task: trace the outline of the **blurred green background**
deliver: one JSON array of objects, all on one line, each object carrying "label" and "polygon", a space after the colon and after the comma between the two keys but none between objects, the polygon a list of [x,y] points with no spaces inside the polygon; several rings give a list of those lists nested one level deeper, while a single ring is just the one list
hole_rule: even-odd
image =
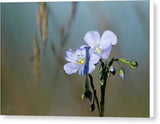
[{"label": "blurred green background", "polygon": [[[49,9],[48,22],[48,40],[44,58],[42,61],[42,43],[38,23],[38,15],[40,3],[1,3],[1,28],[2,47],[1,54],[2,58],[1,71],[1,110],[3,115],[38,115],[71,116],[97,116],[97,110],[90,112],[89,107],[90,104],[88,100],[82,100],[81,97],[84,87],[85,76],[79,76],[78,74],[68,75],[63,71],[63,66],[66,62],[64,58],[66,49],[72,48],[74,51],[78,47],[84,44],[83,37],[86,32],[93,30],[97,30],[101,34],[106,30],[111,30],[118,36],[118,44],[112,48],[109,60],[113,57],[125,58],[129,60],[134,60],[138,61],[139,65],[135,70],[131,70],[128,66],[121,64],[125,68],[126,76],[125,80],[121,79],[118,73],[110,78],[107,83],[105,101],[105,116],[122,117],[149,117],[149,1],[108,1],[104,2],[80,2],[76,3],[68,2],[52,2],[46,3]],[[38,44],[40,48],[40,77],[39,81],[36,79],[34,67],[34,38],[36,34],[38,39]],[[96,69],[93,73],[94,79],[94,84],[97,90],[98,97],[100,98],[100,85],[97,77],[98,73],[99,63]],[[66,44],[62,47],[63,33],[68,34],[66,40]],[[53,51],[52,47],[53,43],[56,50],[56,52]],[[71,25],[68,24],[72,17]]]}]

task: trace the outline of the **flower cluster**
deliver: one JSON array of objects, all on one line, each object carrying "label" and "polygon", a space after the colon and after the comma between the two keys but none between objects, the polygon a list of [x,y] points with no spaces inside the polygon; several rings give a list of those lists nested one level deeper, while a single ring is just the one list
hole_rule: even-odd
[{"label": "flower cluster", "polygon": [[67,74],[71,74],[76,73],[79,69],[79,75],[86,75],[92,73],[95,69],[95,65],[97,65],[100,59],[106,59],[108,58],[113,45],[115,45],[117,42],[117,37],[112,31],[106,30],[102,35],[100,38],[100,34],[96,31],[90,31],[85,34],[84,39],[84,40],[87,45],[84,45],[79,48],[78,47],[76,51],[74,51],[71,49],[70,49],[67,51],[66,52],[65,59],[70,63],[68,63],[64,65],[64,69]]},{"label": "flower cluster", "polygon": [[[139,65],[136,61],[131,61],[121,58],[115,58],[113,57],[109,62],[107,59],[104,63],[102,59],[106,59],[108,58],[111,51],[113,44],[114,46],[117,42],[117,37],[112,31],[106,30],[102,35],[100,38],[100,34],[96,31],[91,31],[87,32],[84,36],[84,40],[87,45],[84,45],[80,47],[75,51],[74,52],[71,48],[70,50],[66,51],[65,59],[70,63],[68,63],[64,65],[64,69],[67,74],[71,74],[76,73],[79,69],[79,75],[86,75],[85,85],[84,87],[84,91],[82,94],[82,99],[86,99],[85,98],[89,99],[90,103],[90,109],[92,113],[95,109],[95,105],[96,103],[99,115],[100,116],[104,116],[104,109],[105,93],[105,89],[107,81],[107,80],[111,75],[115,75],[116,71],[116,67],[112,66],[114,62],[117,62],[119,67],[119,74],[120,76],[124,81],[125,77],[125,72],[123,66],[122,68],[119,62],[129,65],[130,68],[133,69]],[[100,61],[101,63],[99,69],[98,77],[100,82],[101,88],[100,87],[101,93],[101,101],[99,102],[96,92],[96,88],[94,87],[93,78],[91,74],[95,69],[95,67]],[[91,92],[90,88],[91,89],[93,90]]]}]

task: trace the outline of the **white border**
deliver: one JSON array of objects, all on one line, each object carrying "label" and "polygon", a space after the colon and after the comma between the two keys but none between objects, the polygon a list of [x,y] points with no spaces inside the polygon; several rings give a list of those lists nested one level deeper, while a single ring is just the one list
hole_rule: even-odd
[{"label": "white border", "polygon": [[76,1],[147,1],[145,0],[0,0],[0,2],[63,2]]},{"label": "white border", "polygon": [[[150,0],[150,89],[149,87],[150,91],[150,117],[153,117],[154,115],[154,94],[153,90],[154,86],[154,42],[153,44],[154,39],[153,35],[154,33],[153,26],[154,28],[153,18],[154,20],[154,15],[153,2]],[[69,0],[54,0],[55,1],[51,0],[22,0],[24,1],[20,0],[0,0],[0,2],[39,2],[43,1],[52,2],[69,1]],[[99,0],[102,1],[145,1],[143,0]],[[63,123],[64,122],[67,120],[63,117],[62,118],[60,117],[56,117],[54,118],[64,119]],[[71,1],[87,1],[85,0],[70,0]],[[48,118],[50,120],[49,117],[43,117],[44,120],[46,120],[46,118]],[[116,120],[122,120],[125,118],[119,118]],[[96,1],[98,0],[86,0],[88,1]],[[3,118],[5,119],[9,119],[10,117],[5,117],[7,118]],[[98,120],[92,118],[93,121]],[[109,119],[108,117],[107,119],[111,121],[110,117]],[[41,120],[40,121],[42,120],[38,117],[36,118]],[[31,120],[32,122],[34,120],[32,120],[34,117],[31,119]],[[112,121],[114,121],[115,118],[114,117]],[[134,122],[132,118],[131,120],[135,123],[135,120]],[[85,120],[86,122],[86,120],[85,118],[82,122]],[[12,119],[15,117],[12,117],[11,118]],[[71,117],[72,119],[74,118],[72,117]],[[89,121],[91,119],[90,117]],[[56,119],[55,119],[56,121],[58,120]],[[99,122],[101,119],[99,120],[98,118]],[[24,119],[25,120],[28,118]],[[87,121],[88,123],[88,118]],[[1,16],[0,18],[1,20]],[[1,35],[0,37],[1,39]],[[78,117],[74,117],[76,118]],[[78,119],[74,119],[76,120]],[[11,120],[9,120],[11,121],[13,120]],[[23,120],[22,121],[23,123]]]},{"label": "white border", "polygon": [[[0,17],[0,116],[1,114],[1,66],[2,62],[1,61],[2,61],[1,56],[2,52],[1,51],[2,51],[1,46],[1,38],[2,40],[1,35],[1,23],[2,25],[1,19],[1,15]],[[2,11],[1,10],[1,2],[0,5],[0,16]]]},{"label": "white border", "polygon": [[149,90],[150,88],[149,92],[150,90],[150,99],[149,97],[150,103],[150,117],[153,117],[154,115],[154,106],[153,108],[154,96],[153,90],[154,86],[154,77],[153,79],[154,71],[154,61],[153,63],[154,59],[154,50],[153,52],[154,48],[154,42],[153,44],[154,40],[153,33],[154,35],[153,30],[154,32],[153,28],[154,26],[153,22],[154,14],[153,3],[154,2],[150,1],[150,57],[149,55],[150,61],[150,85]]}]

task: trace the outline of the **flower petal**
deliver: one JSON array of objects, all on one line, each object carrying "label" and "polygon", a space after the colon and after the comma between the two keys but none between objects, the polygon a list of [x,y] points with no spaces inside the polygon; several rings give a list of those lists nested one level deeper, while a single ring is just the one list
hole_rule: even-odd
[{"label": "flower petal", "polygon": [[102,49],[106,49],[110,44],[110,42],[113,46],[114,45],[117,43],[117,37],[112,31],[106,30],[103,34],[100,41],[100,46],[101,44]]},{"label": "flower petal", "polygon": [[98,41],[100,41],[100,34],[96,31],[90,31],[86,33],[84,37],[84,41],[91,47],[93,48]]},{"label": "flower petal", "polygon": [[95,69],[95,65],[92,63],[85,63],[80,67],[79,71],[79,75],[84,75],[92,73]]},{"label": "flower petal", "polygon": [[91,49],[90,52],[90,62],[94,64],[97,64],[99,62],[100,56],[97,51],[96,51],[93,49]]},{"label": "flower petal", "polygon": [[89,67],[88,74],[92,73],[95,69],[95,65],[91,62],[90,61]]},{"label": "flower petal", "polygon": [[78,54],[78,52],[81,53],[82,56],[89,56],[85,54],[89,54],[89,52],[90,46],[86,45],[82,45],[81,47],[76,50],[76,54]]},{"label": "flower petal", "polygon": [[70,62],[75,62],[75,53],[72,49],[68,49],[70,50],[67,50],[65,55],[65,59]]},{"label": "flower petal", "polygon": [[88,74],[88,71],[89,67],[88,69],[89,65],[86,61],[81,67],[80,65],[79,74],[80,75],[84,75]]},{"label": "flower petal", "polygon": [[107,48],[101,51],[103,52],[101,54],[103,59],[107,59],[109,56],[110,52],[112,48],[112,47],[111,43],[110,46]]},{"label": "flower petal", "polygon": [[89,48],[91,47],[87,45],[83,45],[79,47],[82,49],[87,48]]},{"label": "flower petal", "polygon": [[64,65],[64,69],[67,74],[71,74],[76,73],[79,68],[79,64],[77,63],[68,63]]}]

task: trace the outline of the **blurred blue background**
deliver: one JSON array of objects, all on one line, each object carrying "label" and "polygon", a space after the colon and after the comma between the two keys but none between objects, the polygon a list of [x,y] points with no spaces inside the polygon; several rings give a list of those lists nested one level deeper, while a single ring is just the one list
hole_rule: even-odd
[{"label": "blurred blue background", "polygon": [[[2,82],[1,86],[2,90],[2,104],[1,106],[2,114],[8,115],[52,115],[56,116],[60,115],[73,116],[97,116],[97,110],[90,112],[89,107],[89,101],[80,99],[84,86],[85,76],[79,76],[78,74],[68,75],[63,71],[63,66],[66,62],[64,58],[66,49],[72,48],[74,51],[78,47],[84,44],[83,37],[86,32],[93,30],[97,30],[101,34],[106,30],[111,30],[118,36],[118,43],[112,50],[109,59],[113,57],[125,58],[129,60],[134,60],[138,61],[139,65],[135,70],[131,70],[128,66],[121,64],[121,66],[125,68],[126,75],[126,79],[122,80],[118,74],[108,80],[106,89],[105,106],[105,116],[132,117],[149,117],[149,0],[145,1],[120,1],[92,2],[79,2],[74,6],[72,2],[50,2],[46,3],[49,9],[48,22],[48,40],[44,60],[42,60],[42,50],[41,37],[39,32],[38,19],[38,14],[40,3],[2,3],[1,5],[2,49]],[[31,58],[34,54],[34,36],[37,35],[40,49],[40,78],[37,82],[34,72],[34,59],[32,62]],[[93,73],[94,79],[94,84],[97,90],[98,97],[100,98],[100,86],[97,75],[98,75],[98,64],[96,69]],[[69,32],[67,36],[66,44],[62,47],[62,29],[64,29],[64,33]],[[51,47],[53,43],[57,52],[53,52]],[[68,25],[69,19],[73,16],[70,27]],[[73,7],[75,7],[75,13],[73,15]],[[114,65],[118,68],[117,64]]]}]

